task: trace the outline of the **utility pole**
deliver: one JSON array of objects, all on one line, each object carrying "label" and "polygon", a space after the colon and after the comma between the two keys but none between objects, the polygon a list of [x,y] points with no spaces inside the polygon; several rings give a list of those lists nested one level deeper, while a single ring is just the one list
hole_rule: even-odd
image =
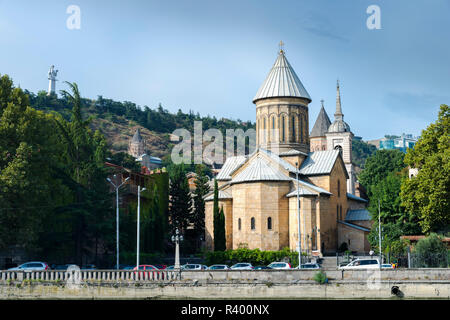
[{"label": "utility pole", "polygon": [[[107,178],[107,182],[108,180],[114,187],[116,191],[116,269],[119,269],[119,195],[118,191],[121,186],[126,183],[126,182],[131,177],[127,177],[121,184],[117,186],[112,182],[110,178]],[[116,177],[116,175],[113,176]]]},{"label": "utility pole", "polygon": [[146,188],[140,189],[140,186],[138,186],[138,197],[137,216],[137,257],[136,264],[138,271],[139,269],[139,263],[140,245],[140,192],[146,190]]},{"label": "utility pole", "polygon": [[301,237],[300,218],[300,198],[299,189],[298,170],[298,164],[296,161],[296,170],[297,190],[297,203],[298,223],[298,264],[299,262],[298,268],[301,269]]}]

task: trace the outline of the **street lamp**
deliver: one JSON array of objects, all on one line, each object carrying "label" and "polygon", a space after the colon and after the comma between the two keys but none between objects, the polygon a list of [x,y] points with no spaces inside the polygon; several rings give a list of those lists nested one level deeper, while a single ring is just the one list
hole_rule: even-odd
[{"label": "street lamp", "polygon": [[137,216],[137,262],[136,260],[137,269],[139,269],[139,257],[140,251],[139,253],[140,245],[140,192],[143,191],[147,190],[146,189],[145,187],[141,190],[139,185],[138,188],[138,197]]},{"label": "street lamp", "polygon": [[182,241],[183,241],[183,235],[179,234],[179,231],[177,227],[176,231],[176,235],[171,237],[172,242],[174,242],[176,246],[175,255],[175,264],[174,269],[180,269],[180,265],[179,250],[179,242]]},{"label": "street lamp", "polygon": [[301,238],[300,219],[300,200],[299,181],[298,174],[299,176],[298,168],[298,164],[297,162],[295,163],[296,167],[296,171],[297,189],[297,203],[298,223],[298,265],[299,263],[298,268],[301,269]]},{"label": "street lamp", "polygon": [[[110,178],[107,178],[107,182],[108,181],[113,185],[116,190],[116,256],[117,254],[116,261],[116,269],[119,269],[119,202],[118,191],[121,186],[126,183],[127,179],[128,181],[130,177],[127,177],[121,184],[117,186],[112,182]],[[116,175],[113,176],[116,177]]]}]

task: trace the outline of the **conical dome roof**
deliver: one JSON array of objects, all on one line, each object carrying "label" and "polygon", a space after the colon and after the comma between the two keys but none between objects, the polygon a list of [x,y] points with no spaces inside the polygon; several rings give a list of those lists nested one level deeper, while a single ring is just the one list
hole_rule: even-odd
[{"label": "conical dome roof", "polygon": [[322,106],[318,116],[311,132],[310,137],[320,137],[325,136],[325,134],[328,130],[328,129],[331,124],[331,122],[327,114],[323,104],[323,99],[322,102]]},{"label": "conical dome roof", "polygon": [[311,102],[311,98],[293,69],[286,58],[283,50],[280,50],[277,58],[273,66],[263,84],[262,84],[253,100],[255,102],[260,99],[276,97],[295,97],[308,99]]},{"label": "conical dome roof", "polygon": [[142,137],[141,137],[139,128],[138,127],[132,139],[132,142],[140,142],[142,141]]}]

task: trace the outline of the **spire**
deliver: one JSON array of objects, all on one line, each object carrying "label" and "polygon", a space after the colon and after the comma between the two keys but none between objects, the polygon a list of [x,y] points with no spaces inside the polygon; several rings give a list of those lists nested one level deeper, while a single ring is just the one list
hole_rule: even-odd
[{"label": "spire", "polygon": [[335,120],[343,120],[343,115],[342,111],[341,102],[340,91],[339,80],[337,80],[337,88],[336,103],[336,107]]},{"label": "spire", "polygon": [[321,103],[322,105],[319,113],[310,135],[310,137],[323,137],[328,130],[328,129],[331,124],[331,122],[328,116],[324,107],[324,101],[322,98]]},{"label": "spire", "polygon": [[294,97],[303,98],[311,101],[310,97],[294,70],[286,58],[283,48],[284,44],[281,40],[279,44],[280,49],[276,60],[269,73],[253,100],[253,102],[260,99],[276,97]]},{"label": "spire", "polygon": [[337,82],[336,109],[336,111],[334,115],[335,119],[328,129],[328,132],[350,132],[350,128],[348,124],[343,120],[343,116],[341,104],[340,92],[339,79]]}]

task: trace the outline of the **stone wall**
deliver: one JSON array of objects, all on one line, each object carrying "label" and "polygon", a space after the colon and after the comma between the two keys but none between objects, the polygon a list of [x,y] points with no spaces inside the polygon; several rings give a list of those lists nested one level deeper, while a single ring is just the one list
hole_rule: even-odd
[{"label": "stone wall", "polygon": [[[311,279],[317,271],[307,270],[236,271],[182,271],[179,277],[161,280],[127,281],[122,279],[112,280],[107,276],[100,280],[90,280],[82,281],[77,285],[70,285],[65,282],[20,280],[10,281],[0,280],[0,299],[144,299],[148,298],[183,299],[189,298],[204,299],[245,299],[280,298],[291,299],[295,298],[338,299],[379,299],[402,298],[406,299],[429,298],[450,299],[450,269],[413,269],[403,270],[396,270],[382,270],[377,273],[362,270],[346,271],[326,271],[329,280],[328,284],[319,284]],[[394,285],[399,287],[402,294],[398,297],[391,295],[391,289]]]}]

